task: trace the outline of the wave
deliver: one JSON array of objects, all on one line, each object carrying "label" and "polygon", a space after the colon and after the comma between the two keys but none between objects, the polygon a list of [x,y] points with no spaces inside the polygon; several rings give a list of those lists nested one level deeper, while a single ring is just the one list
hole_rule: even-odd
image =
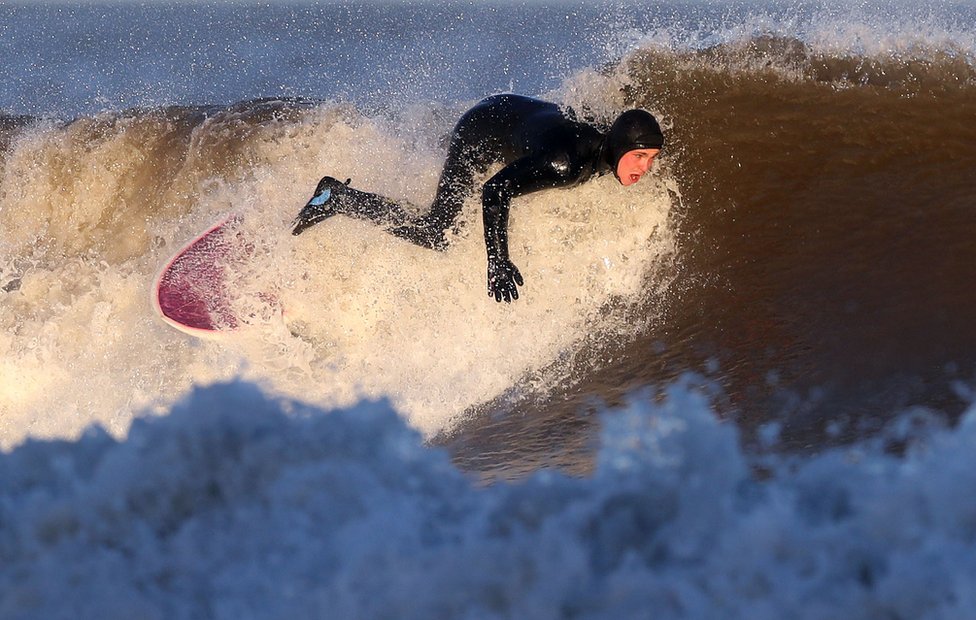
[{"label": "wave", "polygon": [[[622,358],[621,380],[588,393],[606,396],[720,359],[734,399],[747,393],[773,369],[797,391],[830,381],[843,345],[855,342],[866,368],[852,376],[867,387],[878,378],[956,362],[966,373],[976,347],[965,312],[973,299],[960,283],[972,280],[973,250],[964,226],[975,191],[970,173],[974,158],[972,49],[958,36],[925,35],[882,51],[866,49],[850,34],[842,47],[809,27],[803,37],[758,23],[685,45],[673,30],[644,37],[616,63],[574,72],[547,96],[606,120],[630,105],[649,108],[664,121],[669,143],[654,179],[629,193],[600,180],[573,193],[551,192],[528,198],[512,217],[527,287],[517,317],[483,313],[476,204],[467,205],[465,230],[446,255],[419,254],[369,227],[344,220],[293,241],[286,227],[321,173],[353,178],[357,186],[422,205],[432,196],[443,153],[443,138],[468,103],[393,101],[369,110],[348,101],[254,100],[227,106],[174,106],[110,112],[63,120],[0,116],[0,292],[4,386],[5,445],[29,436],[71,435],[96,420],[121,433],[134,405],[170,402],[189,387],[241,375],[326,405],[350,404],[362,396],[390,396],[426,434],[436,434],[479,408],[521,393],[547,394],[554,386],[577,385]],[[238,275],[255,289],[274,280],[291,290],[292,330],[267,325],[235,346],[217,348],[188,341],[156,322],[146,301],[149,285],[163,261],[186,241],[232,210],[244,213],[259,256],[252,270]],[[921,333],[946,344],[930,355],[918,355]],[[430,291],[462,291],[449,305]],[[938,314],[910,302],[916,294],[928,298]],[[922,373],[943,397],[945,380]],[[871,405],[883,413],[898,407],[888,401]],[[252,303],[256,290],[241,290],[242,303]],[[886,366],[869,360],[883,354],[896,361]],[[72,413],[47,414],[69,401]]]}]

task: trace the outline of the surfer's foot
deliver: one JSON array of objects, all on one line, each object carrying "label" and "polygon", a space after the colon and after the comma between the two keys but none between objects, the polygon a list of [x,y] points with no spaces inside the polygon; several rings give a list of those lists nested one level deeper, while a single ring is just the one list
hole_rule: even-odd
[{"label": "surfer's foot", "polygon": [[297,236],[309,227],[338,213],[335,193],[349,185],[351,179],[343,183],[332,177],[326,176],[321,179],[316,188],[314,195],[300,212],[293,222],[292,234]]}]

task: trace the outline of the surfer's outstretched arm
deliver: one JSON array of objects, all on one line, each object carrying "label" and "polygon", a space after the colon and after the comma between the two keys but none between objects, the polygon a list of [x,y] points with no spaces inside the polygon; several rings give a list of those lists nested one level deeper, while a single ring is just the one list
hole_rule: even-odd
[{"label": "surfer's outstretched arm", "polygon": [[504,168],[485,183],[482,196],[484,232],[488,264],[487,284],[489,296],[493,296],[497,302],[510,302],[519,298],[517,286],[523,286],[523,279],[518,269],[509,258],[508,237],[508,219],[511,199],[540,190],[571,185],[576,179],[570,173],[569,158],[558,156],[554,157],[550,156],[528,156],[515,161]]}]

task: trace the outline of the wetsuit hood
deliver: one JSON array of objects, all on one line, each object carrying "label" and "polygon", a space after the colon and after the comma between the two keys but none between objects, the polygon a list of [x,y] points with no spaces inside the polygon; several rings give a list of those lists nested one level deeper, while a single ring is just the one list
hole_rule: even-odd
[{"label": "wetsuit hood", "polygon": [[642,109],[634,109],[625,112],[618,117],[606,134],[604,151],[607,165],[615,172],[620,158],[629,151],[637,149],[661,149],[664,144],[664,137],[660,127],[654,116]]}]

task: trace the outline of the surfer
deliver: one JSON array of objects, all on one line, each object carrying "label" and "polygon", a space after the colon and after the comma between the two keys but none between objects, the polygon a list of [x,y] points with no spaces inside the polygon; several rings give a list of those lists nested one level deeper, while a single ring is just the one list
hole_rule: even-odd
[{"label": "surfer", "polygon": [[432,206],[424,216],[411,218],[402,205],[384,196],[356,190],[332,177],[321,178],[313,196],[294,221],[292,234],[296,235],[332,215],[342,214],[371,220],[387,228],[392,234],[428,248],[445,249],[447,230],[454,230],[465,199],[475,190],[474,175],[486,173],[490,165],[500,162],[505,166],[483,184],[481,197],[488,268],[488,294],[499,302],[516,300],[523,278],[509,256],[507,228],[511,199],[544,189],[575,186],[596,176],[612,172],[623,186],[632,185],[647,173],[665,141],[655,117],[640,108],[623,112],[606,132],[578,118],[574,111],[534,98],[504,93],[486,98],[464,114],[454,128]]}]

